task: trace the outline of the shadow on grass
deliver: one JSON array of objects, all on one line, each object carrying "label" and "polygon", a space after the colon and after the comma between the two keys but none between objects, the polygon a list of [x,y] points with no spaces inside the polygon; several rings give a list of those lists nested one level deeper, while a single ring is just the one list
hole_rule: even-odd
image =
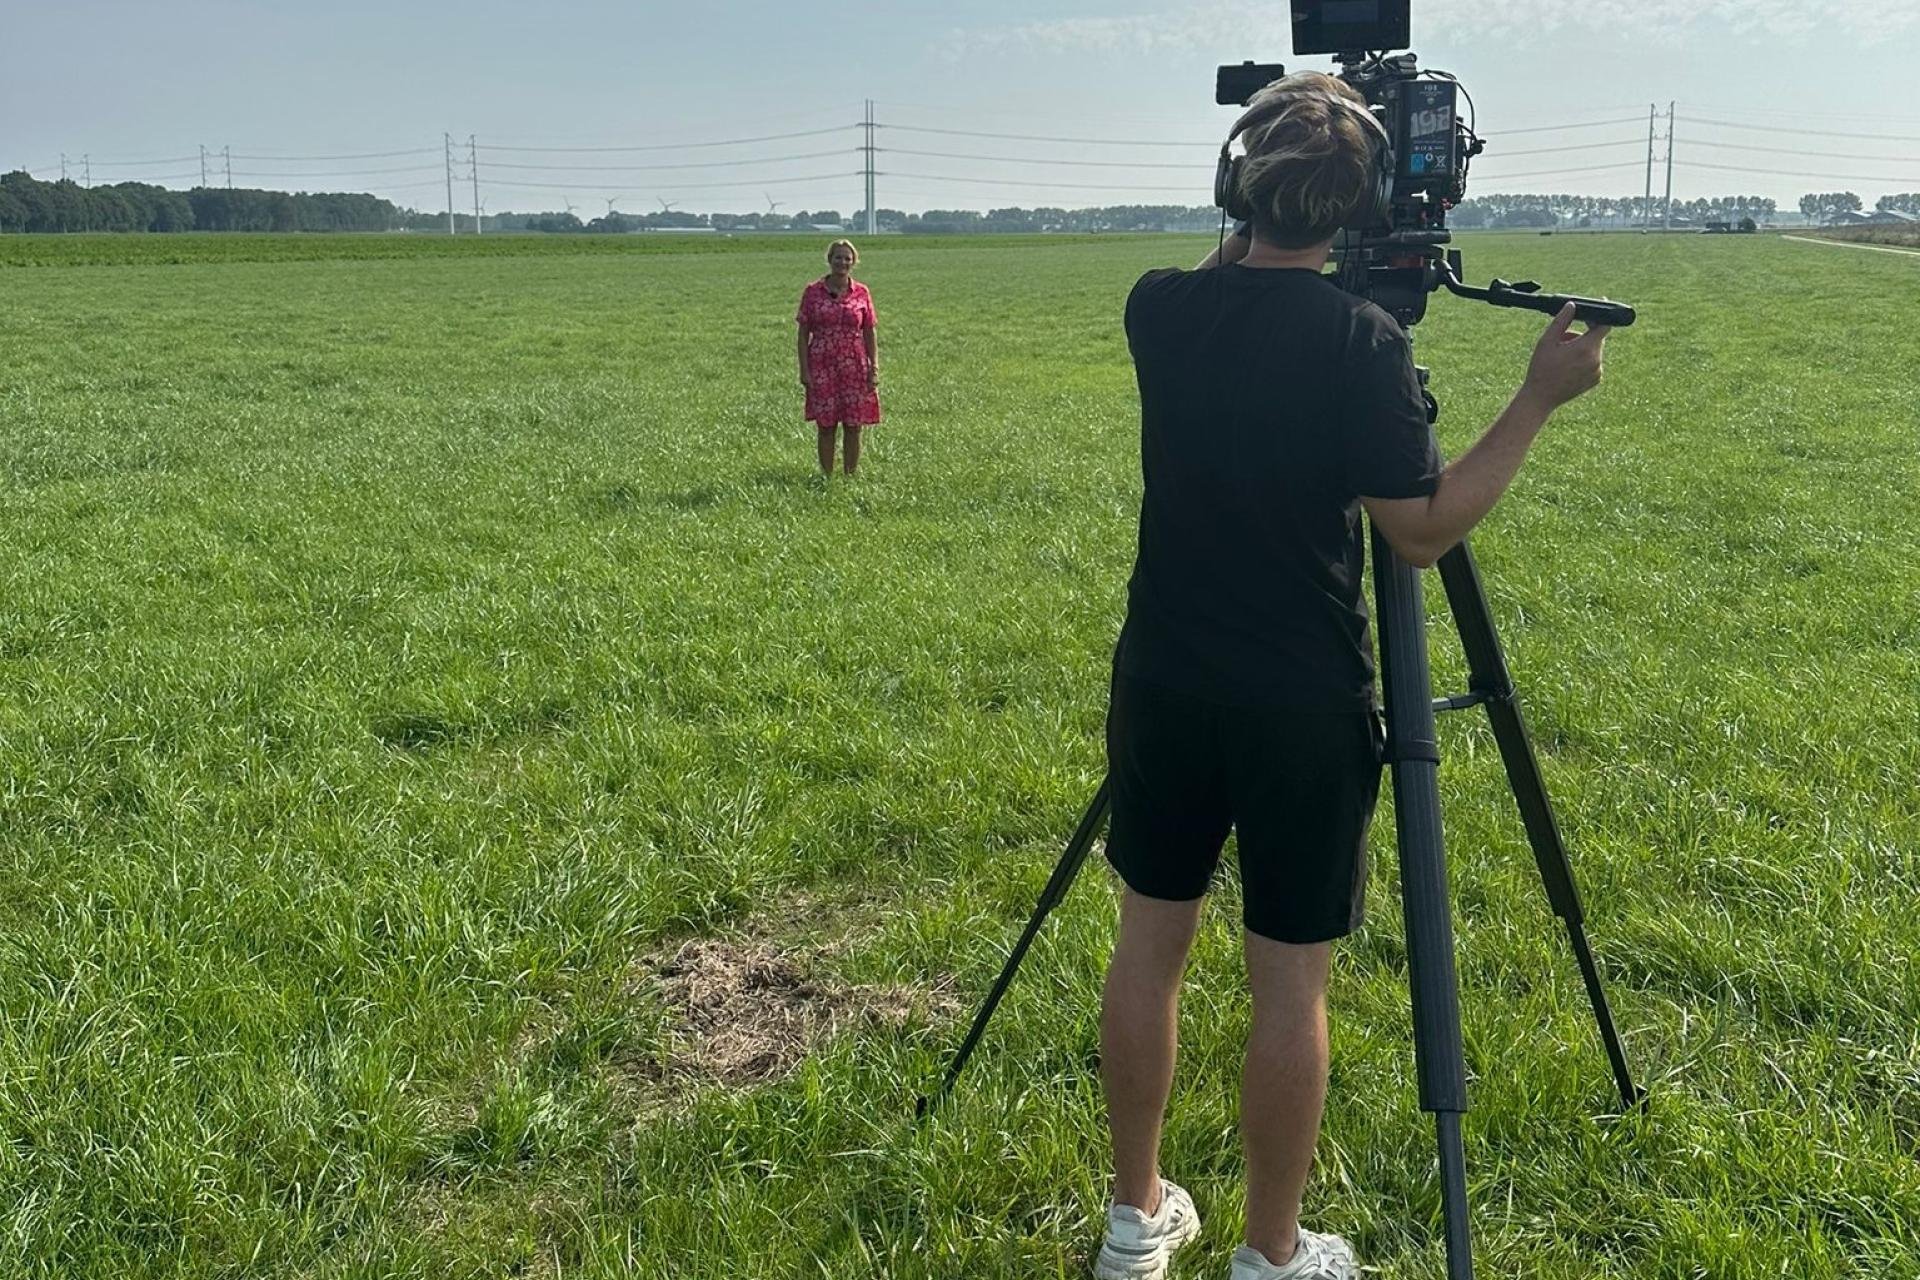
[{"label": "shadow on grass", "polygon": [[408,752],[424,752],[448,744],[499,739],[557,729],[570,721],[572,708],[559,700],[547,699],[527,706],[500,708],[497,713],[473,717],[455,717],[429,711],[407,710],[376,714],[369,722],[369,731],[386,746]]}]

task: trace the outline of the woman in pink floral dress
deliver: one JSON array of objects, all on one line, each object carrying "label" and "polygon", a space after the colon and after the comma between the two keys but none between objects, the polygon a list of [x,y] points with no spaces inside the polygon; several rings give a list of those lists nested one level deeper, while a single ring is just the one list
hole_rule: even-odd
[{"label": "woman in pink floral dress", "polygon": [[799,373],[805,392],[805,417],[817,425],[819,466],[829,476],[833,470],[836,428],[844,428],[844,472],[854,475],[859,459],[861,429],[882,419],[877,393],[879,377],[874,307],[868,290],[850,276],[859,256],[850,241],[838,240],[827,248],[828,275],[806,286],[797,311]]}]

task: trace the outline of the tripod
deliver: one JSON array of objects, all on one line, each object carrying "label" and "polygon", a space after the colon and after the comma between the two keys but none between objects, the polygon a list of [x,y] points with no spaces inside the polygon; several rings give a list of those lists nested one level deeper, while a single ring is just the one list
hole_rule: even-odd
[{"label": "tripod", "polygon": [[[1469,668],[1470,692],[1437,700],[1432,697],[1421,574],[1397,557],[1376,529],[1372,541],[1382,689],[1389,727],[1387,760],[1393,785],[1420,1106],[1435,1116],[1449,1280],[1471,1280],[1473,1275],[1461,1119],[1468,1106],[1437,772],[1436,712],[1485,707],[1550,905],[1563,922],[1578,964],[1624,1109],[1645,1097],[1633,1083],[1584,929],[1580,900],[1473,556],[1464,542],[1440,558],[1438,568]],[[919,1100],[920,1116],[950,1092],[1048,914],[1063,900],[1107,817],[1111,782],[1103,779],[1042,893],[1034,912],[951,1062],[937,1093]]]}]

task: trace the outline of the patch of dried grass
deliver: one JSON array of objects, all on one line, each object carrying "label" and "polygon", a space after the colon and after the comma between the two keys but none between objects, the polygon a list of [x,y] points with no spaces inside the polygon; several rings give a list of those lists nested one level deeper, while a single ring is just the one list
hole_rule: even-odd
[{"label": "patch of dried grass", "polygon": [[852,928],[839,910],[804,901],[790,907],[779,930],[763,922],[734,935],[692,939],[641,964],[635,986],[651,991],[666,1008],[670,1030],[659,1052],[647,1061],[629,1065],[666,1083],[712,1082],[741,1089],[786,1078],[814,1047],[839,1034],[864,1028],[891,1031],[955,1015],[960,1004],[944,977],[927,987],[886,984],[846,984],[831,977],[822,961],[847,950]]}]

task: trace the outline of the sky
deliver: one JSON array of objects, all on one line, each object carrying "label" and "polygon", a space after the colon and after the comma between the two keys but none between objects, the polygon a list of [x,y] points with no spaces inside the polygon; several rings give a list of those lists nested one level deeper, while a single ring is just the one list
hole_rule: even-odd
[{"label": "sky", "polygon": [[[205,146],[209,182],[282,189],[371,191],[417,209],[446,208],[446,137],[453,140],[455,207],[474,208],[469,138],[486,212],[576,209],[583,218],[616,210],[853,211],[864,204],[860,121],[874,100],[877,204],[902,209],[1208,203],[1213,159],[1233,110],[1212,104],[1215,64],[1250,60],[1329,70],[1328,58],[1291,56],[1287,6],[1188,0],[859,4],[691,0],[680,4],[474,0],[462,4],[76,0],[0,0],[0,168],[71,177],[195,186]],[[1806,191],[1853,190],[1865,197],[1920,190],[1920,0],[1590,0],[1414,0],[1412,45],[1423,65],[1456,73],[1471,95],[1488,149],[1471,170],[1470,195],[1504,191],[1640,194],[1646,179],[1648,105],[1659,106],[1653,191],[1665,190],[1666,107],[1675,102],[1674,196],[1766,195],[1790,209]]]}]

